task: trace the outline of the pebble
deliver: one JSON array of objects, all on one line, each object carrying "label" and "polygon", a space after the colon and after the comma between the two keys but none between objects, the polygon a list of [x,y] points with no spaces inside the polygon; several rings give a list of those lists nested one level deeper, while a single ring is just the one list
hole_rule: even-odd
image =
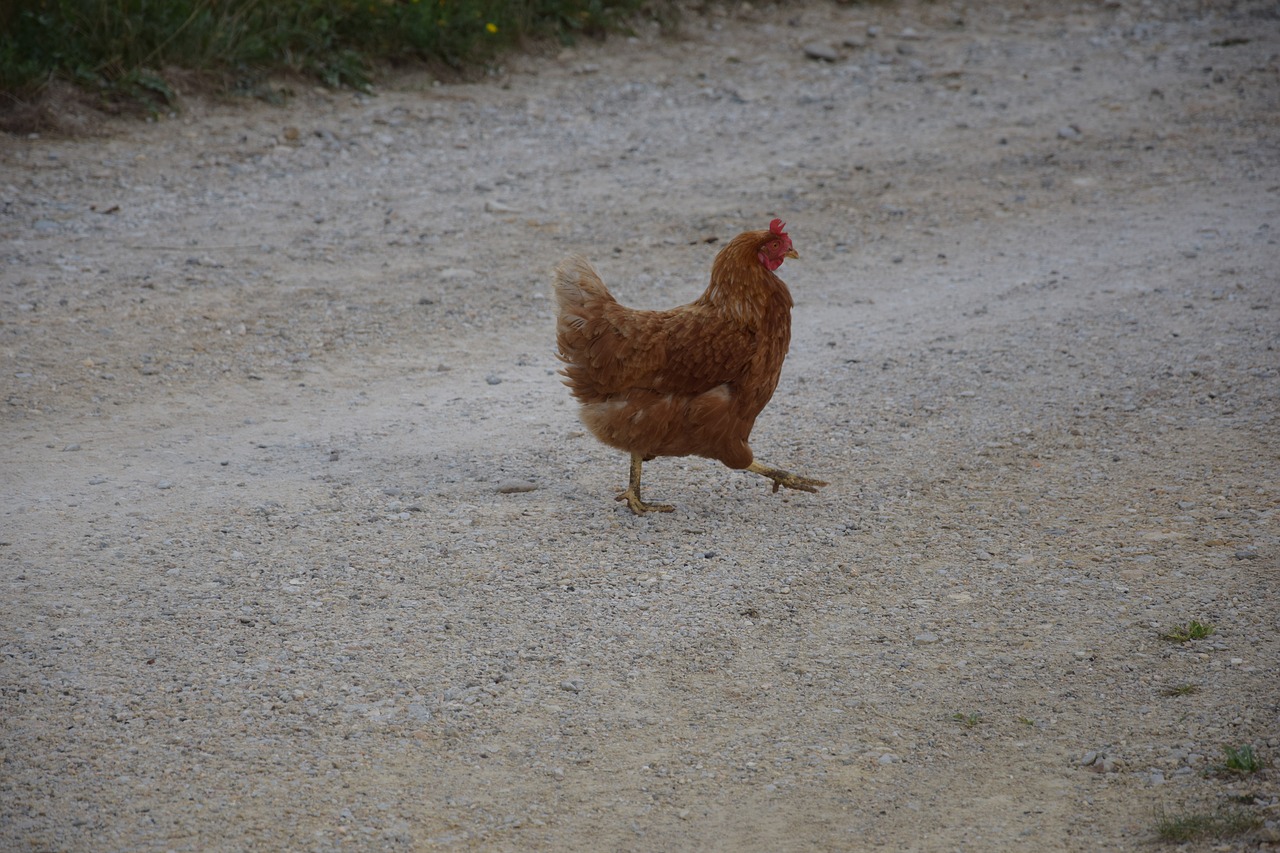
[{"label": "pebble", "polygon": [[804,44],[803,51],[808,58],[821,61],[832,62],[838,61],[840,57],[838,51],[831,44],[816,42]]},{"label": "pebble", "polygon": [[935,634],[931,632],[925,632],[915,636],[913,639],[914,645],[929,645],[937,643],[939,641],[939,637]]},{"label": "pebble", "polygon": [[880,765],[888,765],[900,763],[901,759],[897,754],[891,753],[885,753],[880,755],[877,760]]},{"label": "pebble", "polygon": [[535,491],[538,488],[536,484],[525,480],[513,479],[508,479],[499,482],[495,488],[495,491],[500,494],[511,494],[529,492]]},{"label": "pebble", "polygon": [[1078,127],[1071,125],[1067,125],[1059,128],[1057,132],[1058,137],[1067,140],[1078,140],[1082,135]]}]

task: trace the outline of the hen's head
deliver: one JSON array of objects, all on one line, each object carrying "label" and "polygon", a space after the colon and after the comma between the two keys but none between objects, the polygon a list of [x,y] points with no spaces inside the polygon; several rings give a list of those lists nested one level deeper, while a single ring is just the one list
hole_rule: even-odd
[{"label": "hen's head", "polygon": [[798,259],[798,253],[794,250],[791,240],[785,231],[785,224],[779,218],[771,221],[768,232],[761,232],[762,236],[757,249],[757,256],[761,264],[771,271],[776,271],[787,258]]}]

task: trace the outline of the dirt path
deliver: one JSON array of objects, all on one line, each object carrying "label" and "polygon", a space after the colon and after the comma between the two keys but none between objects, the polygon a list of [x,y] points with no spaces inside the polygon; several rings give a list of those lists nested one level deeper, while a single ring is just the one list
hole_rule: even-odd
[{"label": "dirt path", "polygon": [[[433,86],[409,79],[376,97],[304,92],[289,107],[192,105],[183,116],[93,139],[0,141],[0,324],[3,370],[0,845],[7,849],[1148,850],[1158,815],[1240,808],[1263,823],[1221,849],[1277,845],[1277,773],[1213,774],[1226,746],[1250,745],[1272,765],[1280,758],[1280,594],[1277,590],[1280,348],[1280,32],[1273,4],[1107,3],[1031,13],[1021,4],[748,7],[688,20],[682,40],[616,39],[546,59],[521,59],[489,85]],[[820,495],[770,494],[766,483],[701,460],[660,460],[646,467],[647,496],[678,505],[670,517],[634,518],[611,499],[625,482],[626,460],[585,436],[555,372],[547,271],[566,252],[587,252],[625,303],[658,308],[694,298],[719,244],[780,215],[803,257],[782,270],[796,297],[792,353],[752,441],[761,458],[833,482]],[[1216,626],[1213,636],[1178,646],[1159,636],[1194,619]],[[806,57],[821,42],[837,60]]]}]

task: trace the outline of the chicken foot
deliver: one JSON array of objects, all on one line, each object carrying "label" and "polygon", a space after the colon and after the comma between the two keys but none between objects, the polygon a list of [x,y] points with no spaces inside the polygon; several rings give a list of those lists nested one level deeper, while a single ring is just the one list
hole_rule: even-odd
[{"label": "chicken foot", "polygon": [[783,486],[791,489],[815,493],[818,488],[828,485],[827,482],[794,474],[762,464],[758,461],[753,461],[746,470],[765,476],[773,481],[773,492],[775,493]]},{"label": "chicken foot", "polygon": [[617,496],[616,501],[625,501],[632,512],[638,516],[651,511],[664,512],[672,512],[675,508],[670,505],[645,503],[641,498],[641,490],[640,485],[643,456],[632,452],[631,457],[629,486],[624,492]]}]

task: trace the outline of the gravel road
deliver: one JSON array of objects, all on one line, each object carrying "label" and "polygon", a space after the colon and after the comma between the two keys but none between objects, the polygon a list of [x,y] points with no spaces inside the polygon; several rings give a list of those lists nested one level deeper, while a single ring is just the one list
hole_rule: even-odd
[{"label": "gravel road", "polygon": [[[421,74],[397,79],[373,96],[302,89],[286,106],[189,100],[181,114],[76,138],[0,138],[0,338],[4,360],[0,492],[0,847],[12,850],[1152,850],[1160,817],[1239,810],[1256,826],[1189,849],[1280,848],[1280,772],[1223,773],[1224,747],[1251,746],[1269,766],[1280,760],[1280,250],[1280,13],[1268,2],[805,3],[710,8],[667,39],[650,32],[512,60],[482,83],[438,85]],[[676,504],[675,513],[636,518],[613,499],[626,483],[627,459],[586,435],[556,371],[548,271],[568,252],[588,254],[624,303],[656,309],[695,298],[720,244],[781,216],[802,256],[781,270],[796,298],[791,356],[751,444],[768,463],[832,482],[818,494],[771,493],[765,480],[695,458],[646,465],[646,498]],[[1161,637],[1196,620],[1212,635],[1179,644]]]}]

